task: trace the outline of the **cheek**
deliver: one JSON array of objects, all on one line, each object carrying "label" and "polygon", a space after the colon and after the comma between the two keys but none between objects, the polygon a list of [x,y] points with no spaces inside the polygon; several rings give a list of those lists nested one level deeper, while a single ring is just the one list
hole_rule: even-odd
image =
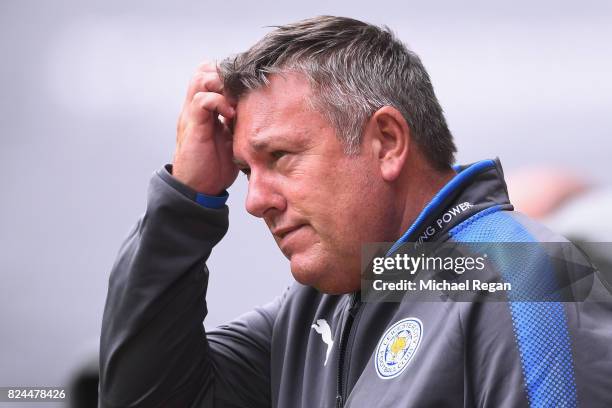
[{"label": "cheek", "polygon": [[368,236],[370,228],[367,226],[373,222],[371,218],[374,213],[373,209],[377,203],[377,196],[372,188],[372,184],[368,175],[358,171],[351,174],[342,174],[337,177],[332,196],[328,203],[329,218],[328,223],[334,229],[329,232],[344,244],[344,246],[353,245],[355,241],[359,241],[364,236]]},{"label": "cheek", "polygon": [[335,247],[343,247],[352,246],[370,233],[372,220],[364,219],[367,215],[371,215],[375,213],[374,207],[378,204],[376,187],[381,181],[376,179],[373,169],[365,161],[354,158],[338,159],[333,166],[327,165],[302,174],[287,185],[287,196],[290,208],[308,220],[322,240]]},{"label": "cheek", "polygon": [[383,220],[381,219],[390,209],[385,209],[381,203],[385,202],[385,191],[381,180],[377,180],[375,175],[365,169],[360,169],[360,172],[356,172],[351,176],[343,195],[338,203],[337,210],[338,222],[342,221],[342,225],[338,226],[343,229],[344,233],[354,241],[365,242],[369,242],[374,241],[379,238],[378,227]]},{"label": "cheek", "polygon": [[326,172],[322,172],[320,168],[312,168],[286,181],[284,185],[285,194],[290,207],[296,212],[312,221],[318,220],[322,218],[333,218],[334,208],[335,203],[344,200],[342,191],[343,179],[336,174]]}]

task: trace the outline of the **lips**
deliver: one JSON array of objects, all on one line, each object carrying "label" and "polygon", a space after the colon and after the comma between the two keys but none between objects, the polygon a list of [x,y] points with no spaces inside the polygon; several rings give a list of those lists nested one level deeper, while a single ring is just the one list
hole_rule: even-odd
[{"label": "lips", "polygon": [[303,249],[303,240],[304,236],[300,233],[307,224],[302,224],[295,226],[286,228],[278,229],[274,235],[276,239],[277,244],[285,256],[290,259],[296,250]]},{"label": "lips", "polygon": [[288,235],[297,230],[305,225],[306,224],[301,224],[299,225],[291,226],[280,228],[278,228],[273,231],[273,235],[277,236],[278,238],[283,239]]}]

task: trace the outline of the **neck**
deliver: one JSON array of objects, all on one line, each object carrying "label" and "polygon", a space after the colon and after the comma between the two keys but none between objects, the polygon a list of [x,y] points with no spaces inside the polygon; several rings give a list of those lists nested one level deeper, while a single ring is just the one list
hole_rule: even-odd
[{"label": "neck", "polygon": [[416,164],[406,169],[401,178],[399,185],[404,187],[400,193],[403,198],[400,204],[399,213],[401,217],[401,223],[395,224],[400,226],[396,236],[398,238],[411,226],[427,204],[431,201],[435,194],[457,174],[452,168],[444,171],[433,169],[428,163]]}]

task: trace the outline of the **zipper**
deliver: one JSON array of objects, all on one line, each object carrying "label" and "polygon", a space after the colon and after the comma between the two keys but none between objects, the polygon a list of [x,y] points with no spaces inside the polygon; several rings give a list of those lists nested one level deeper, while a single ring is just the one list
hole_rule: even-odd
[{"label": "zipper", "polygon": [[359,300],[359,293],[358,292],[351,294],[351,299],[349,305],[347,319],[342,332],[340,343],[338,364],[337,381],[336,408],[342,408],[346,399],[346,380],[344,373],[345,356],[354,323],[361,304]]}]

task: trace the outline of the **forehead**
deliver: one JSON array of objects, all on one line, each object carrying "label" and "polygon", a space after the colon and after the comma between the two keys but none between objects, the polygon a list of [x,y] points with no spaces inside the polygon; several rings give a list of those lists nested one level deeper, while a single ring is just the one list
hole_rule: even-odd
[{"label": "forehead", "polygon": [[237,115],[234,132],[234,155],[242,155],[275,141],[282,141],[286,143],[303,143],[308,139],[325,129],[329,131],[330,125],[326,119],[312,108],[308,101],[311,96],[311,89],[307,80],[302,75],[294,73],[270,75],[268,86],[251,91],[239,100],[236,111]]}]

